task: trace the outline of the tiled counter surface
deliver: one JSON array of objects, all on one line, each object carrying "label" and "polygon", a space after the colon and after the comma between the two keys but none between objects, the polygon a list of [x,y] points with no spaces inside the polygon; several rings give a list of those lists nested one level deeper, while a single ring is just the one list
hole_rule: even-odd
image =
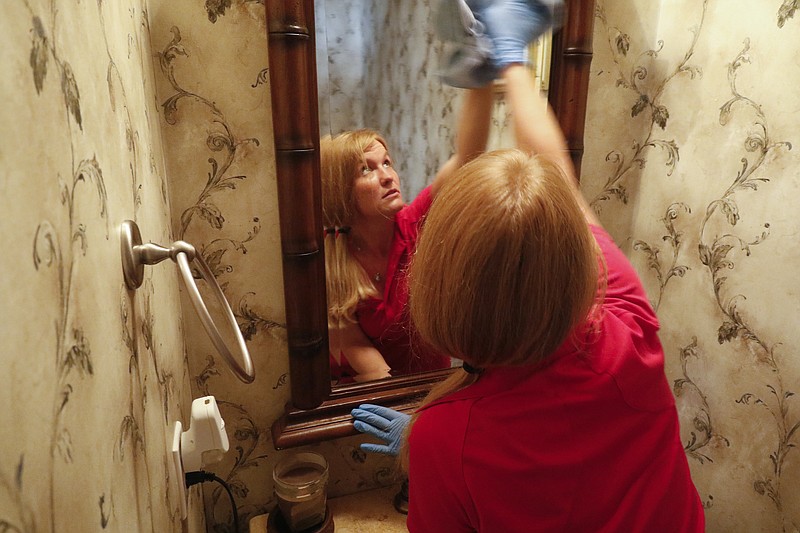
[{"label": "tiled counter surface", "polygon": [[[345,496],[329,499],[328,504],[332,512],[336,533],[407,533],[406,516],[397,512],[393,505],[393,500],[400,487],[397,485],[388,487],[361,492]],[[249,533],[265,533],[268,514],[253,517],[249,523]]]}]

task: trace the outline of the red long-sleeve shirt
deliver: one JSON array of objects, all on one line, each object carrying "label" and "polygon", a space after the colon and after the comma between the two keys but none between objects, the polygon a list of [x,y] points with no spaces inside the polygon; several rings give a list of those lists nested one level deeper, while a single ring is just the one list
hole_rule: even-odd
[{"label": "red long-sleeve shirt", "polygon": [[577,532],[674,533],[702,532],[705,526],[702,505],[691,479],[687,459],[680,439],[678,419],[673,397],[663,370],[663,351],[657,335],[658,322],[634,269],[603,229],[591,227],[607,263],[608,279],[599,334],[580,351],[567,341],[553,356],[551,365],[542,368],[522,367],[488,368],[475,384],[425,406],[410,434],[410,501],[407,525],[412,533],[423,532]]},{"label": "red long-sleeve shirt", "polygon": [[438,369],[449,368],[450,358],[433,351],[416,341],[409,319],[407,306],[408,298],[407,267],[415,250],[418,237],[424,218],[433,202],[429,188],[424,188],[412,203],[406,206],[395,216],[395,229],[389,256],[383,299],[371,298],[360,302],[357,311],[357,317],[361,328],[381,353],[394,374],[400,375]]}]

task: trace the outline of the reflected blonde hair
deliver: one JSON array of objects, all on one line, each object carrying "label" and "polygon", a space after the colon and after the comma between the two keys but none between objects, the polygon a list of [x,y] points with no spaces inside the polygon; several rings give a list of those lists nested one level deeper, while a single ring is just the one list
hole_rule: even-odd
[{"label": "reflected blonde hair", "polygon": [[[409,304],[411,318],[421,339],[437,350],[479,368],[520,365],[543,364],[580,324],[587,322],[598,295],[599,252],[584,215],[565,176],[557,165],[545,157],[528,155],[520,150],[505,150],[484,154],[461,168],[442,185],[429,212],[410,268],[409,281]],[[431,391],[423,405],[475,382],[477,375],[458,371]],[[401,455],[401,467],[407,467],[407,445]]]},{"label": "reflected blonde hair", "polygon": [[360,129],[322,138],[320,147],[323,221],[326,229],[324,242],[328,307],[328,327],[341,328],[356,322],[355,313],[358,302],[366,298],[379,296],[376,288],[357,260],[349,254],[348,245],[350,237],[349,228],[357,209],[353,192],[355,179],[359,176],[359,168],[366,163],[364,152],[375,140],[389,150],[383,137],[374,130]]}]

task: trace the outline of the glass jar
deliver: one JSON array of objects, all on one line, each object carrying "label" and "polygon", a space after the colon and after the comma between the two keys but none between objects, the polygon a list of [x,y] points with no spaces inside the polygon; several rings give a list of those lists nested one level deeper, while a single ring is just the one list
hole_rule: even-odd
[{"label": "glass jar", "polygon": [[275,467],[273,471],[274,486],[279,510],[286,524],[294,532],[302,531],[322,523],[325,518],[327,505],[327,483],[329,474],[327,462],[323,456],[313,452],[302,452],[293,454],[281,460]]}]

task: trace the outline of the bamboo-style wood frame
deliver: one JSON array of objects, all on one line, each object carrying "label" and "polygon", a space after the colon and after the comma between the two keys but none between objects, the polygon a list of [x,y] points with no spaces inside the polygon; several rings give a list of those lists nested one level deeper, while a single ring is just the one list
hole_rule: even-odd
[{"label": "bamboo-style wood frame", "polygon": [[[445,370],[330,388],[324,257],[320,186],[319,129],[313,0],[266,0],[272,113],[276,157],[290,370],[291,402],[284,415],[272,425],[274,447],[281,449],[355,434],[349,411],[360,403],[370,402],[405,411],[410,411],[432,386],[452,371]],[[582,157],[586,104],[592,48],[594,0],[566,0],[566,19],[562,28],[554,34],[549,99],[562,127],[578,176]]]}]

